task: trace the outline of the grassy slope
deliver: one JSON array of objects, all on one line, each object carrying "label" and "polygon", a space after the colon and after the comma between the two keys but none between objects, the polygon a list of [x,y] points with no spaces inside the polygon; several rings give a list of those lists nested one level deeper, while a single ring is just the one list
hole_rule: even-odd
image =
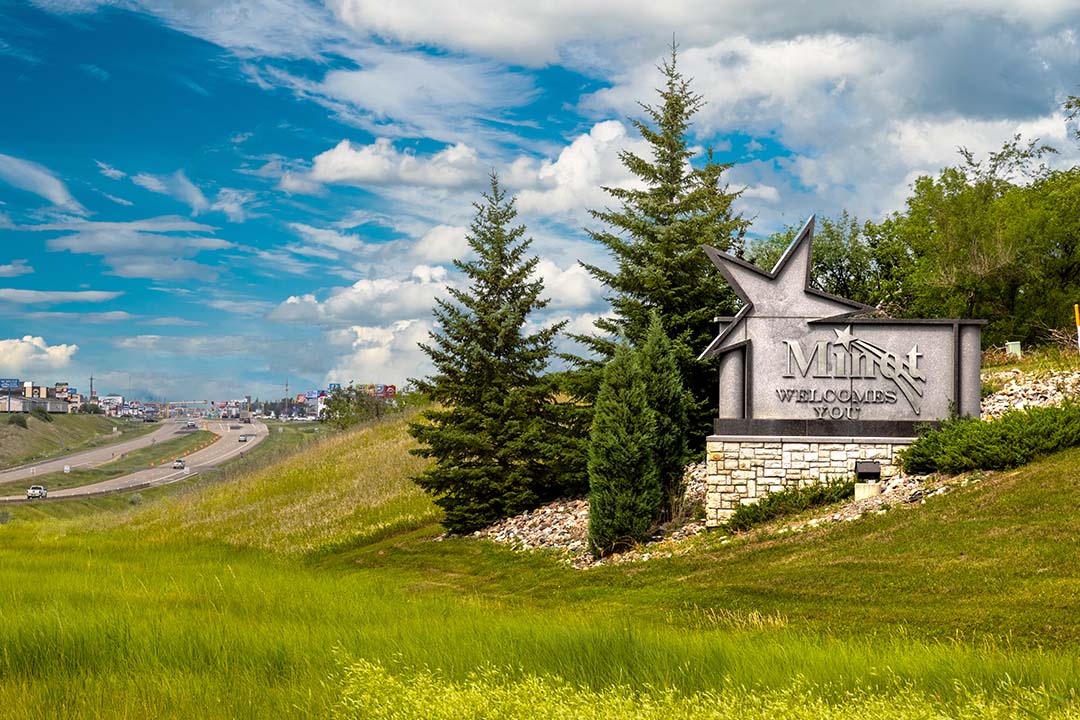
[{"label": "grassy slope", "polygon": [[[47,423],[29,416],[27,429],[8,424],[9,414],[0,412],[0,469],[7,468],[60,456],[102,445],[129,439],[151,432],[160,426],[156,424],[106,418],[101,416],[69,414],[71,415],[53,415],[53,422]],[[121,431],[113,434],[112,427],[116,427]]]},{"label": "grassy slope", "polygon": [[978,716],[981,702],[1004,718],[1022,715],[1014,700],[1031,688],[1047,688],[1028,709],[1075,707],[1080,668],[1075,652],[1080,611],[1077,558],[1080,450],[1066,452],[1017,472],[998,475],[925,505],[791,538],[767,538],[724,545],[709,536],[692,555],[578,573],[543,555],[522,555],[470,538],[433,542],[435,509],[403,478],[413,462],[400,421],[307,445],[302,457],[140,507],[72,522],[11,522],[0,530],[0,705],[27,717],[48,715],[42,707],[82,716],[224,716],[322,715],[341,695],[334,656],[367,658],[406,675],[419,667],[439,668],[451,684],[488,663],[525,674],[554,675],[590,688],[674,686],[683,692],[756,688],[755,695],[812,683],[790,703],[841,702],[849,692],[912,694],[921,710]]}]

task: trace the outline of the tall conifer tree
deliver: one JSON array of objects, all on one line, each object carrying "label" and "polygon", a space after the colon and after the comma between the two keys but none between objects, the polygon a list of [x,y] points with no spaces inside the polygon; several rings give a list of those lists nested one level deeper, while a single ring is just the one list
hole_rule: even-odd
[{"label": "tall conifer tree", "polygon": [[664,81],[658,106],[642,104],[649,122],[632,122],[651,148],[651,159],[624,150],[620,157],[624,166],[645,185],[641,188],[604,188],[618,203],[618,208],[592,211],[591,215],[607,227],[589,234],[609,249],[617,265],[613,271],[585,263],[586,269],[609,289],[613,316],[596,321],[599,334],[577,336],[600,360],[579,362],[583,370],[576,391],[586,396],[595,393],[601,364],[613,355],[620,333],[636,345],[643,342],[652,308],[659,310],[682,378],[694,401],[689,409],[691,445],[702,446],[715,416],[718,376],[716,362],[695,360],[717,333],[716,316],[732,315],[737,311],[736,297],[700,249],[703,244],[739,253],[748,223],[732,207],[739,193],[730,191],[722,178],[731,165],[717,162],[709,150],[701,168],[690,165],[695,153],[688,140],[692,117],[705,105],[702,97],[691,90],[691,83],[677,70],[677,48],[673,44],[670,57],[660,67]]},{"label": "tall conifer tree", "polygon": [[558,439],[552,438],[551,405],[543,373],[551,355],[553,339],[562,324],[527,333],[524,325],[532,312],[545,307],[542,280],[532,278],[538,259],[525,255],[531,243],[523,225],[513,226],[516,215],[513,198],[508,197],[493,173],[489,190],[476,207],[468,241],[477,258],[454,263],[471,282],[467,290],[450,289],[453,301],[438,300],[434,313],[438,328],[430,334],[433,343],[420,345],[434,363],[435,375],[416,382],[418,388],[437,404],[408,428],[422,446],[413,452],[435,460],[416,480],[445,511],[444,525],[453,532],[469,532],[531,507],[558,492],[558,481],[547,458]]}]

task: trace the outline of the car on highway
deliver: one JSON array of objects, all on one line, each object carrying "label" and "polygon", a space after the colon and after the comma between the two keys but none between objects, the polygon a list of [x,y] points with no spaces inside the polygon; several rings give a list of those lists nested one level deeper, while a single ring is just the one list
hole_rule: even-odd
[{"label": "car on highway", "polygon": [[247,442],[249,437],[249,436],[245,434],[241,434],[238,438],[238,442]]},{"label": "car on highway", "polygon": [[197,425],[195,421],[188,421],[184,424],[186,428],[197,428]]},{"label": "car on highway", "polygon": [[184,459],[179,458],[174,460],[172,465],[173,469],[183,469],[186,467]]},{"label": "car on highway", "polygon": [[42,499],[47,497],[47,492],[46,488],[40,485],[32,485],[27,491],[27,500]]}]

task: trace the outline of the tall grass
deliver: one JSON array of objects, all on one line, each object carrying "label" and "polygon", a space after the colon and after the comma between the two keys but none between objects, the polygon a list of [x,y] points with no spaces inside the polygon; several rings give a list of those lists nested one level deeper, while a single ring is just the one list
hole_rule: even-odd
[{"label": "tall grass", "polygon": [[305,444],[277,464],[225,473],[221,479],[117,512],[65,520],[0,524],[0,715],[23,718],[84,717],[104,718],[365,717],[638,717],[737,717],[1014,717],[1028,710],[1049,717],[1076,715],[1080,672],[1075,544],[1080,524],[1074,511],[1080,492],[1067,475],[1080,461],[1080,449],[946,496],[912,514],[894,512],[801,537],[726,544],[704,537],[696,554],[578,573],[545,556],[519,555],[489,543],[460,538],[436,541],[435,509],[407,479],[415,467],[401,419]]},{"label": "tall grass", "polygon": [[140,548],[121,537],[51,538],[40,533],[41,524],[8,525],[0,554],[0,706],[13,717],[265,717],[289,715],[326,716],[331,706],[350,693],[348,682],[336,674],[335,650],[385,667],[430,668],[447,684],[467,683],[478,668],[501,667],[513,683],[540,676],[598,693],[629,686],[661,701],[666,693],[780,693],[809,677],[814,684],[805,691],[825,703],[840,702],[850,694],[896,694],[916,686],[927,703],[960,708],[972,693],[1004,707],[1015,690],[1045,691],[1044,702],[1070,697],[1080,683],[1080,666],[1074,652],[1012,648],[996,644],[928,643],[893,634],[868,638],[831,638],[784,628],[733,629],[654,623],[611,611],[606,601],[540,608],[512,597],[475,596],[449,587],[401,583],[381,572],[327,573],[251,551],[192,541]]},{"label": "tall grass", "polygon": [[131,511],[128,515],[102,518],[102,523],[138,531],[142,539],[199,538],[240,546],[259,548],[294,557],[323,549],[364,542],[436,522],[440,513],[428,497],[409,479],[428,462],[407,453],[414,443],[404,430],[407,418],[397,418],[295,447],[282,459],[255,469],[237,469],[211,485]]},{"label": "tall grass", "polygon": [[334,707],[334,718],[374,720],[531,720],[541,715],[552,720],[669,720],[674,717],[707,720],[803,720],[829,718],[836,720],[937,720],[945,716],[959,720],[1014,717],[1071,718],[1078,710],[1076,695],[1063,701],[1044,688],[1030,689],[1004,678],[991,696],[980,688],[955,687],[955,697],[946,701],[916,686],[900,682],[885,692],[867,687],[839,690],[801,675],[784,688],[768,689],[728,685],[715,690],[684,694],[674,689],[621,684],[598,690],[571,684],[560,678],[509,672],[488,666],[470,673],[464,680],[456,682],[426,668],[393,674],[377,663],[361,660],[345,663],[342,672],[343,693]]}]

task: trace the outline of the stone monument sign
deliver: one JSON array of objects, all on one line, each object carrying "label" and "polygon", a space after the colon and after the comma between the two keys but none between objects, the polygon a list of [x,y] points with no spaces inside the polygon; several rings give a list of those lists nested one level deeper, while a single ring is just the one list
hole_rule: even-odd
[{"label": "stone monument sign", "polygon": [[713,436],[708,437],[710,484],[706,515],[716,525],[741,504],[782,488],[853,474],[856,461],[875,461],[883,478],[896,472],[894,453],[914,440],[917,424],[939,421],[951,414],[978,415],[980,402],[981,327],[985,321],[969,320],[894,319],[881,316],[874,308],[812,288],[810,274],[814,218],[810,218],[770,272],[710,247],[703,248],[744,304],[736,316],[720,319],[720,332],[700,358],[720,357],[719,411]]}]

